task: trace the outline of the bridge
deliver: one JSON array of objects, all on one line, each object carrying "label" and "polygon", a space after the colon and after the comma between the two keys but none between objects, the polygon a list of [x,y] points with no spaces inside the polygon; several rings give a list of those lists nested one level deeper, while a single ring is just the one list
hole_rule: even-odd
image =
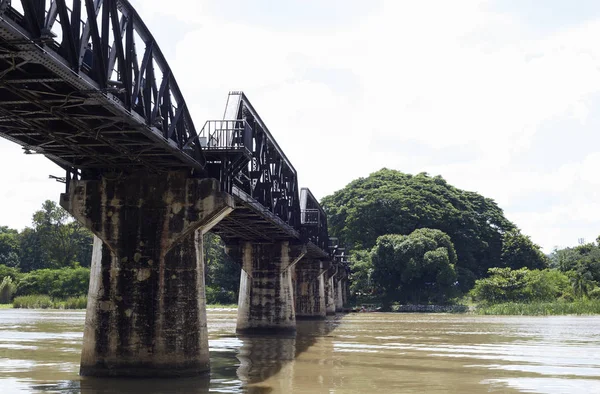
[{"label": "bridge", "polygon": [[229,93],[223,120],[209,120],[197,129],[175,78],[155,39],[127,0],[0,0],[0,136],[21,145],[26,153],[41,154],[64,169],[66,189],[60,204],[95,234],[80,373],[86,376],[179,376],[199,374],[209,369],[204,273],[203,235],[210,230],[222,237],[228,253],[241,267],[237,332],[253,334],[294,332],[298,318],[321,318],[341,310],[347,293],[347,262],[336,240],[328,236],[326,215],[309,189],[298,187],[297,172],[243,91]]}]

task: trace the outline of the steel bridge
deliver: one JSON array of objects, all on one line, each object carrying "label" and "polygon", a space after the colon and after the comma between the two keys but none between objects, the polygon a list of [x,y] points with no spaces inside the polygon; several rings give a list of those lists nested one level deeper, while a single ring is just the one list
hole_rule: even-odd
[{"label": "steel bridge", "polygon": [[223,190],[235,196],[237,209],[213,230],[223,238],[268,241],[291,237],[306,242],[311,254],[325,258],[334,251],[329,246],[326,216],[310,191],[298,189],[297,172],[243,92],[231,92],[228,97],[224,120],[207,120],[200,129],[196,128],[174,75],[153,36],[127,0],[26,0],[20,1],[0,0],[0,136],[20,144],[27,153],[42,154],[66,170],[67,187],[71,179],[88,179],[143,170],[155,173],[187,168],[194,176],[218,179]]},{"label": "steel bridge", "polygon": [[101,376],[170,376],[193,375],[206,371],[209,365],[204,288],[203,235],[210,230],[221,236],[231,257],[242,266],[237,332],[262,332],[295,331],[296,317],[319,318],[342,309],[347,292],[347,262],[342,249],[328,235],[326,214],[308,188],[299,189],[297,172],[254,107],[243,92],[230,92],[223,120],[208,120],[197,129],[177,82],[157,42],[128,0],[0,0],[0,136],[21,145],[26,153],[43,155],[65,170],[66,191],[61,197],[61,204],[95,234],[81,368],[81,374]]}]

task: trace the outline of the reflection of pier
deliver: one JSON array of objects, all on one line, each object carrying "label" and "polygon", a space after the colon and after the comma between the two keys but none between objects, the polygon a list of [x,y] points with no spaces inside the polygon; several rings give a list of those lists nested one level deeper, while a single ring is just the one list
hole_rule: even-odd
[{"label": "reflection of pier", "polygon": [[[340,324],[339,318],[329,318],[325,320],[316,320],[298,321],[297,326],[297,334],[285,336],[239,336],[242,343],[237,357],[240,363],[237,371],[238,377],[248,388],[248,393],[259,394],[275,391],[280,392],[292,392],[295,376],[295,361],[306,351],[313,346],[319,346],[319,339],[326,336]],[[315,364],[315,375],[310,377],[318,385],[325,378],[318,375],[318,365],[328,362],[324,357]],[[272,382],[270,378],[278,374],[277,379]],[[323,349],[324,353],[331,353]],[[308,382],[303,381],[303,386]]]}]

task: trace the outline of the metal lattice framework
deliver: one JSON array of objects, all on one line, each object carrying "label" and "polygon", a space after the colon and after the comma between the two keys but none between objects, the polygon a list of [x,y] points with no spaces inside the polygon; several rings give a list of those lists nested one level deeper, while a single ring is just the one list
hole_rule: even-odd
[{"label": "metal lattice framework", "polygon": [[90,171],[134,170],[140,167],[156,171],[179,167],[190,167],[203,172],[206,164],[190,114],[176,81],[161,51],[151,34],[129,2],[124,0],[24,0],[20,1],[0,0],[0,135],[20,144],[30,153],[42,153],[66,169]]},{"label": "metal lattice framework", "polygon": [[139,170],[161,172],[179,168],[189,169],[197,175],[219,179],[223,189],[237,197],[238,208],[220,223],[215,230],[228,239],[248,239],[270,242],[277,239],[295,239],[309,244],[314,256],[327,259],[329,255],[325,214],[309,190],[303,191],[302,207],[296,171],[256,111],[242,92],[231,92],[228,98],[224,120],[206,122],[202,130],[197,133],[182,94],[161,50],[133,7],[125,0],[0,0],[0,135],[23,146],[25,153],[42,154],[67,170],[66,182],[72,177],[89,179],[110,172],[134,172]]},{"label": "metal lattice framework", "polygon": [[301,231],[304,238],[309,240],[323,250],[330,248],[327,223],[327,217],[325,212],[309,189],[307,188],[302,188],[300,194],[301,220]]}]

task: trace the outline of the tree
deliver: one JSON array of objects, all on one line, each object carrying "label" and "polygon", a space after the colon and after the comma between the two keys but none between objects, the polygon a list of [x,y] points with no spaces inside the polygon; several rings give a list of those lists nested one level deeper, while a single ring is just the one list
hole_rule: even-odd
[{"label": "tree", "polygon": [[350,292],[354,295],[361,297],[374,295],[374,284],[372,279],[373,271],[373,266],[371,258],[371,254],[369,251],[359,250],[351,252],[350,257],[350,266],[351,272],[349,277],[350,285]]},{"label": "tree", "polygon": [[219,236],[208,232],[204,237],[205,269],[205,274],[207,290],[207,301],[210,303],[216,303],[227,304],[236,303],[239,289],[241,267],[232,260],[225,252],[225,246]]},{"label": "tree", "polygon": [[[33,218],[34,230],[37,234],[39,245],[44,251],[46,255],[44,260],[50,267],[57,268],[72,266],[76,262],[84,263],[82,265],[89,265],[91,257],[92,237],[92,233],[72,218],[68,212],[49,199],[42,204],[42,209],[34,213]],[[80,257],[89,259],[85,261],[79,260]]]},{"label": "tree", "polygon": [[1,281],[0,286],[0,304],[7,304],[11,302],[14,294],[16,290],[16,286],[13,282],[11,277],[7,276]]},{"label": "tree", "polygon": [[0,264],[12,267],[18,267],[20,260],[20,255],[19,234],[17,230],[9,228],[5,226],[0,226]]},{"label": "tree", "polygon": [[424,173],[415,176],[392,170],[383,169],[363,178],[354,180],[344,188],[323,199],[322,204],[327,213],[330,235],[340,238],[340,242],[353,250],[368,250],[374,246],[378,237],[387,234],[396,234],[407,235],[420,228],[438,229],[449,235],[458,256],[457,269],[459,276],[459,283],[472,283],[473,277],[478,278],[487,275],[488,268],[501,266],[502,242],[504,233],[515,229],[515,225],[505,218],[503,212],[494,201],[473,192],[464,191],[450,185],[440,176],[432,177]]},{"label": "tree", "polygon": [[21,253],[19,267],[24,272],[28,272],[33,270],[45,268],[50,266],[47,250],[43,248],[39,233],[31,228],[25,228],[20,235],[20,249]]},{"label": "tree", "polygon": [[547,257],[540,251],[540,247],[532,242],[529,236],[524,235],[517,229],[503,233],[502,253],[501,255],[502,267],[507,267],[514,270],[525,267],[532,269],[545,269],[548,265]]},{"label": "tree", "polygon": [[564,272],[577,272],[581,278],[588,278],[587,280],[600,283],[600,248],[597,244],[589,243],[572,248],[567,248],[554,251],[550,257],[550,266],[555,267]]},{"label": "tree", "polygon": [[409,235],[398,235],[392,234],[379,237],[372,251],[373,279],[382,295],[384,308],[388,309],[393,301],[419,303],[444,302],[454,294],[454,286],[457,278],[455,269],[456,253],[449,236],[439,230],[425,228],[415,230]]}]

